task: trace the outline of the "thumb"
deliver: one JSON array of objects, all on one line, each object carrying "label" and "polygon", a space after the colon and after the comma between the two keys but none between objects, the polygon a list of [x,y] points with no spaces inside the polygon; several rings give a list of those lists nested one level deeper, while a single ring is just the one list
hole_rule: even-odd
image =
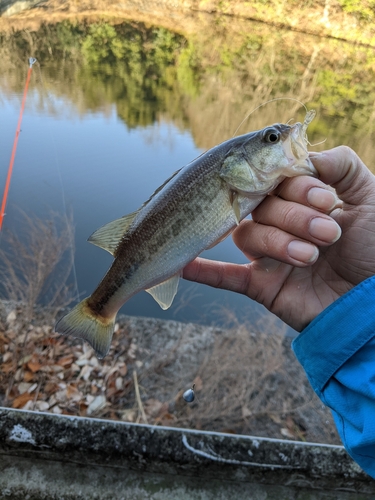
[{"label": "thumb", "polygon": [[311,153],[310,158],[318,172],[321,180],[325,183],[335,188],[338,196],[344,202],[354,205],[366,204],[365,198],[368,196],[374,197],[375,193],[375,177],[353,150],[346,146],[340,146],[333,149],[325,151],[321,153]]}]

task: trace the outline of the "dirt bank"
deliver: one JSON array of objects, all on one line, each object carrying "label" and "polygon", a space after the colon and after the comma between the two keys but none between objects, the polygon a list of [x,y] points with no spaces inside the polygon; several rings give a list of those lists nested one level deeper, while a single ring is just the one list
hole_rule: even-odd
[{"label": "dirt bank", "polygon": [[237,20],[243,18],[260,21],[271,25],[320,36],[342,39],[358,44],[375,46],[375,13],[372,7],[357,5],[352,6],[345,2],[330,0],[312,3],[301,3],[293,0],[286,2],[272,0],[268,2],[261,1],[249,2],[241,0],[228,1],[216,0],[126,0],[121,2],[115,1],[68,0],[63,2],[59,0],[48,0],[40,2],[1,0],[0,5],[1,18],[0,29],[21,29],[26,27],[36,29],[36,24],[43,21],[56,22],[66,18],[79,17],[110,17],[119,19],[131,19],[162,26],[186,34],[200,30],[213,23],[227,22],[236,24]]},{"label": "dirt bank", "polygon": [[[117,325],[110,353],[104,360],[98,360],[89,346],[76,340],[59,336],[53,333],[52,322],[41,310],[30,325],[23,322],[22,308],[3,302],[0,329],[0,405],[16,408],[44,411],[61,414],[108,418],[116,420],[243,434],[340,444],[329,410],[324,408],[310,387],[302,370],[290,349],[291,338],[285,338],[268,322],[259,326],[259,331],[251,331],[244,325],[236,325],[227,329],[146,318],[122,317]],[[195,383],[196,400],[191,404],[186,404],[181,394]]]}]

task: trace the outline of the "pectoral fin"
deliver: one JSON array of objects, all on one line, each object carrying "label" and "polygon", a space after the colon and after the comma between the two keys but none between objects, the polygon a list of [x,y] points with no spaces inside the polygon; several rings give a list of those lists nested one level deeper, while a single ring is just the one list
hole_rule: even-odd
[{"label": "pectoral fin", "polygon": [[115,220],[101,227],[94,232],[88,239],[89,242],[93,244],[106,250],[113,255],[115,252],[120,242],[124,235],[128,230],[131,224],[139,211],[139,210]]},{"label": "pectoral fin", "polygon": [[237,224],[238,226],[240,222],[240,207],[238,198],[239,194],[236,192],[232,191],[230,197],[231,195],[231,203],[235,216]]},{"label": "pectoral fin", "polygon": [[233,229],[228,230],[223,236],[219,237],[216,241],[206,248],[206,250],[212,249],[213,248],[217,245],[223,241],[232,233]]},{"label": "pectoral fin", "polygon": [[180,275],[180,272],[167,280],[151,288],[146,290],[158,303],[164,311],[170,307],[177,292]]}]

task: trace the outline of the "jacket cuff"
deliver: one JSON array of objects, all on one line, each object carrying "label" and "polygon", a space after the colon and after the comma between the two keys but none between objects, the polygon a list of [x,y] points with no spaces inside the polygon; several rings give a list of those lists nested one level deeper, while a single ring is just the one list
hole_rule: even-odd
[{"label": "jacket cuff", "polygon": [[348,292],[328,307],[311,322],[298,336],[291,344],[297,358],[304,368],[310,383],[317,394],[321,394],[326,384],[333,375],[346,361],[375,335],[375,276],[364,281]]}]

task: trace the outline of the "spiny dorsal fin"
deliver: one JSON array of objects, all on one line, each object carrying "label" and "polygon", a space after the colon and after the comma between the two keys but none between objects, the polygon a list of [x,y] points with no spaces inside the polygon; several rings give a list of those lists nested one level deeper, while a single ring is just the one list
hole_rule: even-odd
[{"label": "spiny dorsal fin", "polygon": [[110,222],[96,230],[88,239],[89,242],[93,244],[106,250],[113,255],[117,248],[124,235],[128,230],[131,224],[139,211],[137,211]]},{"label": "spiny dorsal fin", "polygon": [[173,173],[168,179],[153,192],[149,199],[144,202],[141,207],[142,208],[146,206],[164,187],[181,171],[183,167],[182,168]]},{"label": "spiny dorsal fin", "polygon": [[170,307],[177,292],[178,285],[180,276],[180,272],[167,280],[151,288],[146,290],[158,303],[164,311]]},{"label": "spiny dorsal fin", "polygon": [[89,242],[107,251],[113,255],[122,239],[136,216],[170,181],[174,177],[176,176],[181,169],[177,171],[160,186],[155,191],[148,200],[146,200],[138,210],[132,213],[110,222],[96,230],[88,239]]}]

